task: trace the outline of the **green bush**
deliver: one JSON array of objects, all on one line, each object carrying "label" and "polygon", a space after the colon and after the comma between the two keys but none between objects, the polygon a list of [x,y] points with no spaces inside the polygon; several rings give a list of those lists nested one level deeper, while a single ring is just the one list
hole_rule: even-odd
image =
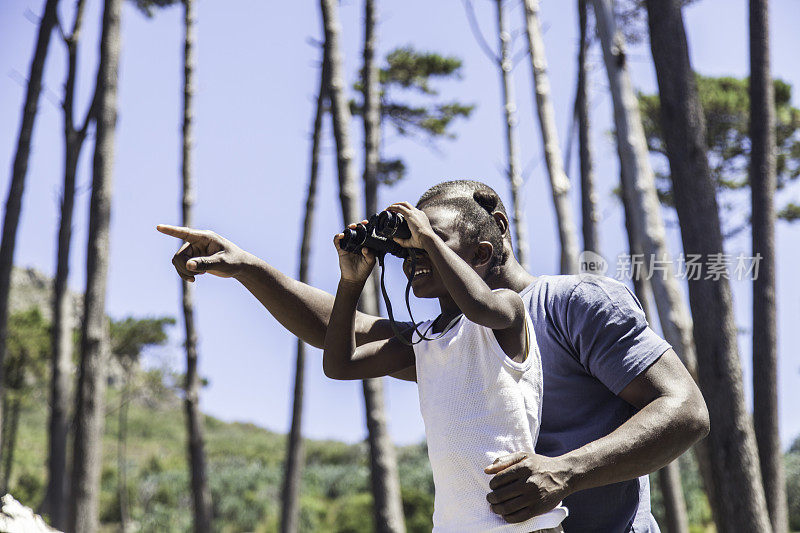
[{"label": "green bush", "polygon": [[[792,531],[800,531],[800,449],[796,452],[787,454],[785,459],[786,475],[786,488],[788,504],[789,525]],[[800,438],[795,443],[795,445],[800,444]]]},{"label": "green bush", "polygon": [[373,504],[371,493],[359,493],[345,496],[336,500],[329,507],[329,511],[326,518],[324,532],[329,533],[372,533],[374,529]]}]

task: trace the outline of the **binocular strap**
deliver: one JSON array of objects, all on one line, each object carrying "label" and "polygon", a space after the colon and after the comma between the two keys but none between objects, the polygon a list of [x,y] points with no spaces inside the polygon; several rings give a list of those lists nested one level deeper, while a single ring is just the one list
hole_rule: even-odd
[{"label": "binocular strap", "polygon": [[396,337],[404,344],[408,346],[412,346],[421,342],[435,340],[440,338],[450,330],[460,318],[460,314],[453,318],[449,324],[437,335],[433,337],[425,336],[433,325],[433,321],[423,334],[418,328],[419,324],[414,320],[410,305],[410,292],[416,265],[416,250],[410,247],[409,254],[411,263],[410,268],[412,275],[408,281],[405,290],[405,301],[406,305],[412,325],[413,330],[420,338],[416,341],[410,341],[406,339],[395,321],[391,304],[385,285],[385,266],[384,264],[385,254],[378,255],[378,261],[381,268],[380,285],[381,290],[391,327]]}]

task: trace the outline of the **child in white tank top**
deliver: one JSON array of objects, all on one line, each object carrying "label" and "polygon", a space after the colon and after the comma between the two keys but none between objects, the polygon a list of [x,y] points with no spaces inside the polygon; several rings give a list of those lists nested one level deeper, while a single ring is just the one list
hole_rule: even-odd
[{"label": "child in white tank top", "polygon": [[502,259],[502,236],[490,213],[471,199],[456,198],[426,203],[419,210],[404,202],[391,205],[388,210],[402,215],[411,230],[411,238],[394,240],[404,247],[423,250],[412,273],[407,260],[403,267],[417,297],[438,298],[442,314],[417,328],[426,338],[420,342],[417,332],[401,340],[395,337],[356,347],[354,325],[357,301],[376,260],[366,247],[360,254],[345,252],[338,245],[343,233],[334,238],[339,254],[341,277],[325,339],[323,365],[326,375],[336,379],[357,379],[412,372],[416,375],[435,487],[433,524],[435,533],[505,532],[524,533],[558,527],[568,512],[561,506],[523,522],[511,524],[492,512],[485,496],[491,491],[484,469],[497,458],[521,450],[533,450],[539,431],[542,393],[541,362],[532,324],[520,295],[508,289],[491,290],[483,280]]}]

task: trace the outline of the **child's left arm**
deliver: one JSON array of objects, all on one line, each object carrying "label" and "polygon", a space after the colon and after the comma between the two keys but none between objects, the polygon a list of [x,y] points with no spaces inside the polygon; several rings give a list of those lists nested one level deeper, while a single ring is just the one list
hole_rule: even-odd
[{"label": "child's left arm", "polygon": [[355,336],[356,307],[364,286],[375,263],[375,256],[365,248],[358,253],[345,252],[338,244],[344,234],[336,234],[334,241],[339,257],[341,277],[333,305],[324,341],[323,362],[323,370],[328,377],[342,380],[378,377],[413,368],[415,363],[413,348],[402,343],[395,337],[372,342],[357,346]]},{"label": "child's left arm", "polygon": [[407,222],[412,234],[410,239],[395,239],[401,246],[420,248],[425,250],[451,296],[467,319],[494,330],[499,342],[508,355],[512,357],[521,352],[512,347],[521,346],[519,342],[504,343],[504,338],[523,339],[525,324],[525,309],[523,301],[517,293],[508,289],[492,290],[473,268],[444,242],[431,226],[426,214],[405,201],[391,205],[388,209],[402,214]]}]

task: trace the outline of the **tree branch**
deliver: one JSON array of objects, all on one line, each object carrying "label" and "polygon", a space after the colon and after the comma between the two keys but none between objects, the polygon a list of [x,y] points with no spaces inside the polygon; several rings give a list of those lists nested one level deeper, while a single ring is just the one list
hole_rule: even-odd
[{"label": "tree branch", "polygon": [[490,60],[496,63],[500,64],[500,59],[496,53],[492,49],[484,37],[480,29],[475,13],[473,5],[471,0],[462,0],[463,2],[470,28],[477,42],[482,50]]}]

